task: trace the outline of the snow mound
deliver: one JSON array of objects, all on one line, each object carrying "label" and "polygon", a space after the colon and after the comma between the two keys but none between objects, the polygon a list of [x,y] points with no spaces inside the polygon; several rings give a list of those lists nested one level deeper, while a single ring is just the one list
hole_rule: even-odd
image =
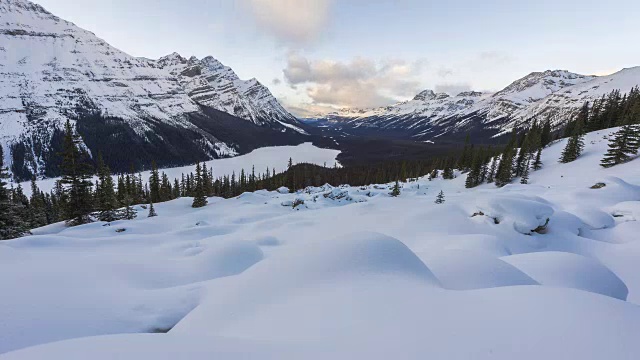
[{"label": "snow mound", "polygon": [[420,256],[422,258],[445,288],[455,290],[466,290],[521,285],[539,285],[536,281],[515,267],[497,258],[481,252],[476,252],[460,250],[450,250],[446,251],[427,253],[421,253]]},{"label": "snow mound", "polygon": [[478,252],[485,252],[496,257],[512,255],[512,253],[506,245],[499,239],[495,236],[478,234],[470,235],[451,236],[449,243],[445,248],[449,250],[466,250]]},{"label": "snow mound", "polygon": [[379,233],[371,232],[359,232],[341,236],[336,238],[301,242],[280,248],[281,252],[272,255],[234,278],[215,280],[210,290],[211,296],[177,325],[171,332],[209,331],[213,328],[220,329],[264,308],[265,304],[281,301],[296,294],[302,289],[327,285],[336,282],[346,282],[350,279],[369,279],[389,276],[400,279],[408,279],[415,284],[430,287],[439,287],[439,283],[427,266],[399,240]]},{"label": "snow mound", "polygon": [[508,256],[501,259],[521,270],[543,285],[548,286],[573,288],[608,296],[622,300],[626,300],[628,293],[627,287],[623,281],[609,269],[595,260],[575,254],[563,252],[538,252]]},{"label": "snow mound", "polygon": [[496,196],[489,198],[480,198],[476,204],[476,208],[472,214],[483,214],[495,220],[496,224],[509,224],[513,229],[522,234],[529,235],[538,229],[546,226],[554,211],[552,207],[539,198],[513,195],[507,196]]}]

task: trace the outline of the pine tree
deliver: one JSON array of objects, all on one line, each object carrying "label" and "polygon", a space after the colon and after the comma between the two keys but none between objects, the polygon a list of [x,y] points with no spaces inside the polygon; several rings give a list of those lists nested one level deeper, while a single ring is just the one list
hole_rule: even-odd
[{"label": "pine tree", "polygon": [[101,153],[98,156],[98,186],[96,189],[96,208],[98,212],[98,220],[106,222],[111,222],[119,219],[118,208],[118,200],[115,192],[113,179],[109,167],[104,163]]},{"label": "pine tree", "polygon": [[22,204],[14,201],[12,191],[6,188],[7,182],[4,180],[9,178],[8,169],[3,167],[3,159],[0,155],[0,240],[11,239],[21,237],[29,234],[29,225],[24,217],[24,209]]},{"label": "pine tree", "polygon": [[571,137],[568,139],[567,144],[561,155],[560,162],[562,163],[566,163],[574,161],[580,156],[584,148],[584,131],[583,122],[579,119],[575,122]]},{"label": "pine tree", "polygon": [[124,205],[124,209],[122,214],[122,218],[128,220],[132,220],[136,218],[137,216],[137,212],[132,206],[132,199],[130,195],[126,194],[123,201]]},{"label": "pine tree", "polygon": [[436,198],[435,203],[437,204],[441,204],[445,202],[445,200],[444,191],[443,193],[442,189]]},{"label": "pine tree", "polygon": [[533,170],[535,170],[536,171],[542,168],[543,162],[542,164],[541,158],[542,148],[539,148],[536,155],[533,165],[532,164]]},{"label": "pine tree", "polygon": [[497,157],[493,157],[491,160],[491,165],[488,171],[487,176],[487,182],[489,183],[493,183],[495,179],[495,175],[497,170],[498,161]]},{"label": "pine tree", "polygon": [[503,152],[496,172],[495,179],[495,183],[497,187],[502,187],[512,182],[513,176],[513,161],[515,156],[515,152],[516,134],[514,129],[511,139],[505,148]]},{"label": "pine tree", "polygon": [[523,170],[520,184],[528,184],[529,179],[529,175],[530,169],[529,171],[530,165],[528,160]]},{"label": "pine tree", "polygon": [[196,166],[195,179],[195,184],[194,199],[192,205],[193,208],[198,208],[203,207],[207,205],[207,199],[205,194],[203,181],[202,174],[202,170],[199,161]]},{"label": "pine tree", "polygon": [[466,178],[465,185],[466,188],[472,188],[478,186],[482,181],[483,173],[482,175],[482,170],[484,158],[484,152],[481,148],[480,151],[478,151],[474,154],[472,164]]},{"label": "pine tree", "polygon": [[46,213],[45,204],[43,197],[43,195],[37,186],[36,179],[33,175],[31,182],[31,197],[29,201],[29,220],[31,228],[37,228],[48,224]]},{"label": "pine tree", "polygon": [[464,144],[463,150],[457,164],[458,168],[464,172],[468,171],[471,165],[472,160],[473,156],[473,145],[470,146],[469,141],[470,143],[470,137],[467,133]]},{"label": "pine tree", "polygon": [[605,155],[601,162],[601,166],[605,167],[609,167],[629,161],[632,156],[636,155],[640,146],[640,136],[638,126],[628,125],[624,125],[620,130],[615,133],[609,143],[609,149]]},{"label": "pine tree", "polygon": [[68,119],[65,125],[65,135],[63,145],[63,157],[61,167],[63,175],[60,181],[68,198],[64,208],[65,217],[69,226],[74,226],[84,224],[91,222],[90,214],[93,208],[91,189],[93,185],[91,178],[92,170],[90,165],[86,160],[88,155],[80,149],[81,138],[73,132]]},{"label": "pine tree", "polygon": [[156,211],[155,211],[153,202],[150,202],[148,217],[156,217],[157,215]]},{"label": "pine tree", "polygon": [[540,142],[542,147],[546,147],[552,140],[551,125],[549,118],[543,125],[540,137]]},{"label": "pine tree", "polygon": [[157,202],[155,203],[161,202],[161,193],[160,189],[161,185],[161,180],[157,165],[154,160],[152,163],[152,168],[150,177],[149,181],[150,201]]},{"label": "pine tree", "polygon": [[443,176],[442,174],[443,179],[447,179],[449,180],[454,179],[454,172],[452,166],[450,165],[450,161],[447,161],[447,162],[443,170]]},{"label": "pine tree", "polygon": [[396,197],[400,196],[401,192],[399,182],[400,181],[396,180],[395,185],[394,185],[390,194],[392,197]]}]

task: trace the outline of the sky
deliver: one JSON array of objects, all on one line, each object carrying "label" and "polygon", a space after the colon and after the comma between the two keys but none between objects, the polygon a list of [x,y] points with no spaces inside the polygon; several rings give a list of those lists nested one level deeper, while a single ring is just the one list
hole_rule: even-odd
[{"label": "sky", "polygon": [[307,116],[342,108],[379,107],[410,99],[425,88],[452,94],[467,90],[496,91],[531,72],[558,69],[584,74],[606,75],[627,67],[640,65],[637,18],[640,13],[640,1],[634,0],[543,0],[531,1],[517,0],[230,0],[83,0],[80,7],[78,0],[35,0],[51,12],[92,32],[112,45],[134,56],[157,58],[176,51],[186,57],[211,55],[232,68],[243,79],[256,78],[268,87],[285,107],[297,116]]}]

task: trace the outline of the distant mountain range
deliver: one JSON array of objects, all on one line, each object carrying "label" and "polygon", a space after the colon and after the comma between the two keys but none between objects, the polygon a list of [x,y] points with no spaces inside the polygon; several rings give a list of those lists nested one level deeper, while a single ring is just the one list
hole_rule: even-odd
[{"label": "distant mountain range", "polygon": [[268,89],[255,79],[243,81],[230,69],[212,57],[187,59],[175,53],[157,60],[133,57],[113,47],[93,34],[51,14],[41,6],[26,0],[0,0],[0,141],[3,151],[5,165],[9,165],[17,176],[24,178],[34,174],[51,176],[56,175],[55,154],[59,147],[64,122],[69,119],[75,124],[87,147],[92,153],[100,151],[115,170],[124,171],[132,161],[136,167],[147,165],[154,159],[161,165],[177,165],[217,157],[230,156],[262,146],[302,142],[305,133],[297,119],[282,107]]},{"label": "distant mountain range", "polygon": [[426,90],[417,95],[412,100],[381,108],[367,109],[346,109],[325,115],[317,116],[312,123],[316,124],[324,124],[347,134],[356,135],[360,133],[375,134],[384,134],[396,137],[403,137],[421,141],[433,141],[439,139],[459,139],[470,133],[485,139],[505,134],[516,128],[526,128],[533,121],[545,121],[549,118],[554,126],[558,127],[573,117],[584,103],[593,101],[617,89],[625,93],[635,86],[640,85],[640,67],[632,67],[608,76],[587,76],[561,70],[534,72],[514,82],[501,91],[494,93],[487,93],[468,91],[453,96]]}]

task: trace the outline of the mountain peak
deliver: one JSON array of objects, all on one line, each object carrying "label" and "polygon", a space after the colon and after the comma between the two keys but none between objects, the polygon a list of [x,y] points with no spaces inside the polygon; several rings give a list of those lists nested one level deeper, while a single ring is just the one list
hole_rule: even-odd
[{"label": "mountain peak", "polygon": [[421,92],[412,99],[415,101],[424,101],[439,100],[448,98],[450,95],[446,93],[436,93],[432,90],[428,89]]},{"label": "mountain peak", "polygon": [[53,15],[40,5],[27,0],[2,0],[0,3],[0,9],[4,12],[12,11],[25,12],[39,13],[49,15]]},{"label": "mountain peak", "polygon": [[188,61],[178,53],[174,52],[170,54],[162,57],[157,60],[157,64],[162,68],[166,67],[167,66],[174,66],[180,64],[184,64]]},{"label": "mountain peak", "polygon": [[542,98],[563,88],[587,81],[595,77],[573,73],[566,70],[547,70],[542,72],[533,72],[520,79],[516,80],[504,89],[494,94],[494,97],[500,97],[512,94],[524,94],[526,98],[534,101]]}]

